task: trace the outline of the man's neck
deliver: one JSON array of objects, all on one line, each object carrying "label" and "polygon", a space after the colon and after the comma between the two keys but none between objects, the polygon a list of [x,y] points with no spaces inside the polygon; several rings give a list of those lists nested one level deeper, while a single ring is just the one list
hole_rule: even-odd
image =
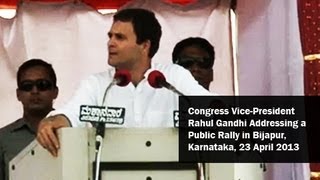
[{"label": "man's neck", "polygon": [[129,71],[131,75],[131,82],[135,85],[133,86],[137,86],[141,80],[143,80],[145,78],[144,75],[147,70],[151,68],[151,60],[147,60],[149,61],[143,61],[146,63],[141,64],[140,63],[138,67],[134,67],[129,70]]},{"label": "man's neck", "polygon": [[45,111],[47,112],[40,111],[42,112],[31,112],[33,113],[24,112],[24,113],[23,117],[26,122],[30,125],[32,129],[36,131],[38,127],[39,122],[46,117],[46,115],[51,111]]}]

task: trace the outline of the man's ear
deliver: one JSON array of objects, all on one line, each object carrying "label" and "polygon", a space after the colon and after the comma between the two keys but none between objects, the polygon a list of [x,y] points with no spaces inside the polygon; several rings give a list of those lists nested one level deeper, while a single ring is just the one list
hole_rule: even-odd
[{"label": "man's ear", "polygon": [[54,90],[54,95],[53,96],[54,98],[52,99],[56,99],[59,93],[59,88],[57,86]]},{"label": "man's ear", "polygon": [[20,100],[21,102],[20,97],[21,99],[21,93],[17,87],[16,92],[16,96],[19,102]]},{"label": "man's ear", "polygon": [[213,69],[208,70],[210,71],[209,74],[210,79],[209,77],[210,81],[211,83],[214,79],[214,73]]},{"label": "man's ear", "polygon": [[151,45],[151,41],[149,40],[147,40],[142,43],[142,47],[143,51],[148,52],[149,53]]}]

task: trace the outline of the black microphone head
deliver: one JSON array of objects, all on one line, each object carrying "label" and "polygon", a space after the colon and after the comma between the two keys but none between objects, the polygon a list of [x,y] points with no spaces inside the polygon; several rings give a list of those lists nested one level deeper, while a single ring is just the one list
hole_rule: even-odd
[{"label": "black microphone head", "polygon": [[148,76],[148,81],[150,85],[151,86],[155,88],[162,88],[163,86],[163,82],[166,82],[166,79],[164,75],[159,71],[155,70],[151,72]]},{"label": "black microphone head", "polygon": [[131,81],[131,76],[128,70],[120,69],[122,70],[116,70],[116,72],[114,76],[114,79],[118,80],[117,81],[117,83],[115,83],[119,86],[124,86],[128,85]]}]

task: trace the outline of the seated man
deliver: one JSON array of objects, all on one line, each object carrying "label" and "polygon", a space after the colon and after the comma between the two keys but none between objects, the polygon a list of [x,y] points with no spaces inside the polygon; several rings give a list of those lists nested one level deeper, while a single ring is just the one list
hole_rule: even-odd
[{"label": "seated man", "polygon": [[214,47],[206,40],[202,38],[198,37],[191,37],[181,41],[176,44],[172,53],[172,57],[173,63],[180,65],[189,70],[193,76],[198,82],[201,85],[208,90],[210,84],[213,79],[213,71],[212,66],[213,68],[215,58],[215,54]]},{"label": "seated man", "polygon": [[51,65],[44,61],[39,59],[32,59],[25,62],[19,67],[17,74],[17,85],[18,87],[16,91],[17,99],[22,103],[23,109],[23,113],[22,118],[0,129],[0,180],[9,180],[9,162],[22,150],[31,142],[36,138],[36,131],[39,123],[53,108],[53,102],[56,98],[58,94],[58,89],[56,85],[56,75]]}]

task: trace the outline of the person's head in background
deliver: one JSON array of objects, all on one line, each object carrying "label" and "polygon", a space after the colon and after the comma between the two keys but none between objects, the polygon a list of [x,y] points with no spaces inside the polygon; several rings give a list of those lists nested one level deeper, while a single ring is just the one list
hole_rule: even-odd
[{"label": "person's head in background", "polygon": [[119,69],[123,68],[130,70],[136,70],[147,67],[150,68],[151,59],[159,49],[159,44],[162,32],[161,31],[161,27],[153,12],[143,9],[124,9],[119,11],[114,15],[113,24],[108,34],[109,38],[108,44],[109,56],[108,63],[112,66]]},{"label": "person's head in background", "polygon": [[58,94],[57,80],[55,72],[52,65],[40,59],[32,59],[23,63],[19,68],[17,72],[17,87],[16,91],[17,99],[22,103],[23,107],[23,116],[25,120],[30,121],[30,123],[39,123],[34,121],[39,121],[47,115],[53,108],[53,102],[56,98]]},{"label": "person's head in background", "polygon": [[172,53],[172,57],[173,63],[180,65],[189,70],[193,76],[198,82],[201,85],[205,88],[209,90],[210,83],[213,81],[213,68],[215,57],[215,53],[214,48],[206,39],[198,37],[191,37],[178,42],[175,46]]}]

